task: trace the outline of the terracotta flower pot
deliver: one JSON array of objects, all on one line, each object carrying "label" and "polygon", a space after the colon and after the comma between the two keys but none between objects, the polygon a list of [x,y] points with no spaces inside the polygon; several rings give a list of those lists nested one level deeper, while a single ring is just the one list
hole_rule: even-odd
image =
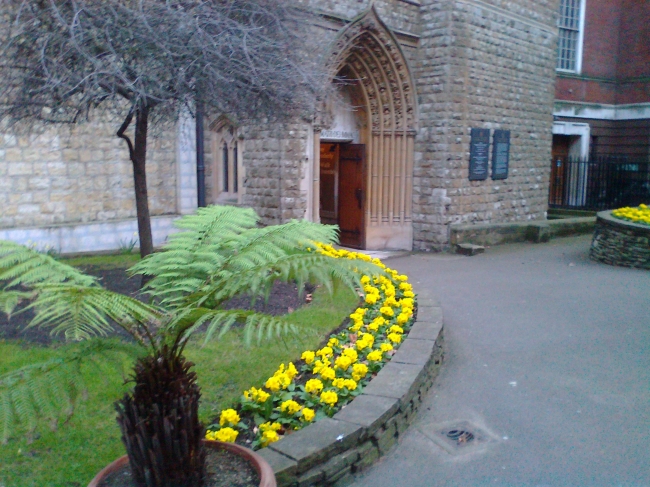
[{"label": "terracotta flower pot", "polygon": [[[245,459],[251,464],[258,474],[260,479],[259,487],[276,487],[276,480],[272,469],[268,463],[261,456],[249,449],[233,443],[224,443],[216,441],[206,440],[202,440],[207,448],[226,450]],[[108,475],[121,469],[128,464],[128,456],[124,455],[102,469],[93,479],[88,485],[88,487],[97,487]]]}]

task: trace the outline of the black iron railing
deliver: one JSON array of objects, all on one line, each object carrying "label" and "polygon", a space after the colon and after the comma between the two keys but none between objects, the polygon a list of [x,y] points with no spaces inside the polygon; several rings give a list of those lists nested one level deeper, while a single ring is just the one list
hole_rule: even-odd
[{"label": "black iron railing", "polygon": [[637,206],[641,203],[650,204],[650,164],[647,160],[642,161],[613,156],[584,159],[558,158],[552,161],[549,200],[549,207],[557,208],[593,210],[604,210],[617,208],[625,206]]}]

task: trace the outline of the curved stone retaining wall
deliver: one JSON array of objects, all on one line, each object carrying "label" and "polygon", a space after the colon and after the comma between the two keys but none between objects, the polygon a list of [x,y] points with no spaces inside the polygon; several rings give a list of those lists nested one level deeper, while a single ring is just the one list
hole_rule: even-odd
[{"label": "curved stone retaining wall", "polygon": [[436,377],[443,358],[443,333],[442,310],[435,302],[419,298],[418,303],[418,319],[396,353],[358,397],[331,418],[326,418],[258,451],[271,465],[275,473],[279,487],[333,486],[340,487],[351,482],[354,474],[366,469],[393,446],[412,420],[424,396]]},{"label": "curved stone retaining wall", "polygon": [[614,218],[609,211],[598,213],[596,225],[590,251],[590,258],[597,261],[612,265],[650,269],[650,227]]}]

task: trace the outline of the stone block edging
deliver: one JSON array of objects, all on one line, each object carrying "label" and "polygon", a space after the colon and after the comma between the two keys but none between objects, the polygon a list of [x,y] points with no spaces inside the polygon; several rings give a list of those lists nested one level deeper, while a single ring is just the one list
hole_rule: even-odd
[{"label": "stone block edging", "polygon": [[279,487],[335,486],[339,487],[349,484],[355,474],[369,467],[392,447],[413,419],[423,398],[437,376],[444,354],[443,314],[439,304],[426,298],[418,298],[417,319],[400,347],[392,358],[355,399],[331,418],[325,418],[256,452],[268,461],[275,473]]},{"label": "stone block edging", "polygon": [[612,217],[611,210],[597,213],[597,221],[591,246],[589,256],[593,260],[612,265],[645,269],[650,269],[650,227]]},{"label": "stone block edging", "polygon": [[467,243],[484,246],[490,246],[528,241],[536,243],[546,242],[554,238],[592,233],[597,217],[577,217],[554,220],[533,220],[524,222],[472,224],[454,224],[449,226],[450,238],[450,244],[453,250],[459,244]]}]

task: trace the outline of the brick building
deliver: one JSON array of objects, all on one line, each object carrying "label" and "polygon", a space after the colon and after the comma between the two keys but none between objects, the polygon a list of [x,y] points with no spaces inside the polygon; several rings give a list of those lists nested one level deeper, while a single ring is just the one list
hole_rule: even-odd
[{"label": "brick building", "polygon": [[580,157],[613,155],[631,160],[650,160],[650,3],[645,1],[625,0],[561,0],[560,35],[554,115],[553,156],[557,157],[568,154]]},{"label": "brick building", "polygon": [[[318,55],[339,85],[340,98],[327,101],[310,121],[295,119],[294,123],[239,126],[224,113],[206,122],[207,202],[252,205],[268,224],[299,218],[340,224],[344,244],[365,249],[442,249],[448,244],[450,223],[522,221],[545,218],[549,188],[557,35],[558,0],[301,0],[315,12],[311,33],[323,40]],[[65,252],[115,248],[118,242],[131,238],[136,225],[128,158],[111,125],[106,123],[74,128],[74,137],[53,131],[30,138],[5,135],[0,151],[0,238],[47,242]],[[155,242],[162,242],[174,217],[196,207],[195,160],[191,120],[182,120],[178,127],[159,134],[152,148],[149,175]],[[562,77],[561,84],[582,81]]]}]

